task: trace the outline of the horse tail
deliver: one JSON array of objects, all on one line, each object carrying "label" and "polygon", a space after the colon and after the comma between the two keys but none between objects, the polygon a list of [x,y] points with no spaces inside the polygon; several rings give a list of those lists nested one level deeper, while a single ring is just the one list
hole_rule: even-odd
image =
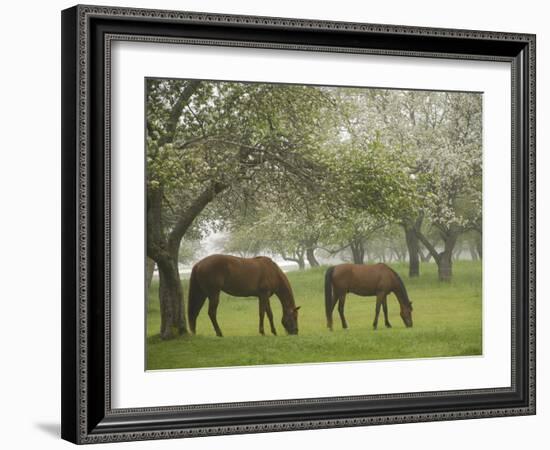
[{"label": "horse tail", "polygon": [[401,302],[402,301],[403,302],[412,309],[412,303],[409,298],[405,285],[398,273],[394,270],[390,268],[397,280],[399,285],[399,292],[396,292]]},{"label": "horse tail", "polygon": [[192,269],[189,282],[188,307],[188,312],[189,324],[191,332],[195,335],[196,329],[196,320],[199,313],[205,301],[207,296],[202,290],[197,279],[197,275],[196,264]]},{"label": "horse tail", "polygon": [[332,278],[334,267],[330,267],[326,270],[325,277],[325,302],[326,316],[328,322],[332,311],[333,299]]}]

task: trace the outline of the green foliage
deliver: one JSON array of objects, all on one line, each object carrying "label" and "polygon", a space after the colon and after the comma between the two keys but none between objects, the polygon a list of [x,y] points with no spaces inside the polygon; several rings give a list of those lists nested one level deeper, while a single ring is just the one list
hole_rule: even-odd
[{"label": "green foliage", "polygon": [[383,146],[378,141],[367,145],[352,145],[348,143],[343,143],[338,147],[337,151],[327,152],[324,161],[329,168],[331,174],[324,200],[329,204],[336,203],[336,209],[341,212],[355,214],[357,210],[370,215],[374,218],[389,221],[394,221],[410,210],[414,210],[419,201],[416,186],[416,180],[411,177],[410,169],[404,160],[398,158]]},{"label": "green foliage", "polygon": [[216,205],[215,217],[232,211],[234,202],[253,195],[266,194],[315,177],[315,168],[308,157],[317,147],[327,129],[323,112],[328,105],[325,94],[319,89],[305,86],[175,80],[148,80],[147,93],[147,155],[149,191],[163,189],[163,216],[170,228],[171,218],[185,211],[201,191],[215,183],[230,187]]},{"label": "green foliage", "polygon": [[184,239],[181,243],[179,248],[178,261],[181,264],[188,264],[192,262],[196,259],[196,255],[200,252],[201,246],[200,241],[196,239],[194,240],[188,239]]},{"label": "green foliage", "polygon": [[[372,237],[372,233],[423,216],[426,229],[436,229],[441,236],[465,232],[470,229],[481,230],[482,169],[481,134],[481,95],[464,93],[325,87],[277,84],[163,79],[148,79],[147,85],[147,189],[149,206],[157,205],[160,212],[153,223],[148,222],[148,237],[167,236],[182,217],[191,216],[194,225],[185,230],[184,242],[196,241],[215,230],[229,232],[225,251],[247,254],[262,252],[303,259],[304,250],[324,247],[337,248],[353,242],[363,247]],[[195,200],[209,191],[213,195],[200,210],[193,210]]]},{"label": "green foliage", "polygon": [[482,98],[480,94],[453,92],[381,90],[351,91],[356,99],[355,115],[361,119],[356,120],[350,132],[356,140],[378,140],[396,154],[406,157],[404,164],[415,177],[419,198],[423,200],[422,208],[435,224],[443,228],[453,225],[468,226],[479,220],[481,213],[482,142],[481,135]]}]

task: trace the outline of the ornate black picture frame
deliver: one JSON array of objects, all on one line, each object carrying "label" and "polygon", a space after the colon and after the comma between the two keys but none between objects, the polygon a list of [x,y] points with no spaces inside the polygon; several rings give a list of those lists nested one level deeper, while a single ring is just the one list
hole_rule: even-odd
[{"label": "ornate black picture frame", "polygon": [[[76,6],[62,12],[62,438],[79,444],[90,443],[322,428],[535,414],[535,35],[525,34],[289,19],[89,6]],[[512,68],[511,116],[512,154],[512,359],[511,387],[484,389],[268,401],[205,405],[116,409],[111,408],[110,299],[110,88],[110,46],[114,40],[137,40],[162,43],[192,42],[201,44],[370,54],[509,62]]]}]

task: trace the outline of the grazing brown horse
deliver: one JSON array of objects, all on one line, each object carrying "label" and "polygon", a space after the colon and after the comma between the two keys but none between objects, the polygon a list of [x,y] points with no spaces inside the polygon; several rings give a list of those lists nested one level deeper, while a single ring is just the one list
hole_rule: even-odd
[{"label": "grazing brown horse", "polygon": [[283,309],[282,324],[288,334],[298,335],[298,308],[295,304],[293,293],[289,282],[286,276],[276,263],[267,257],[243,258],[227,255],[210,255],[195,264],[191,272],[188,301],[188,314],[191,332],[196,333],[196,319],[207,297],[209,301],[208,313],[217,335],[221,338],[222,334],[216,315],[221,290],[233,296],[244,297],[255,296],[259,298],[259,333],[264,335],[264,314],[267,313],[271,328],[271,332],[276,336],[276,331],[273,320],[273,315],[270,305],[269,299],[274,293],[279,299]]},{"label": "grazing brown horse", "polygon": [[328,268],[325,275],[325,301],[327,325],[331,331],[333,326],[332,316],[333,310],[337,302],[343,329],[348,327],[344,314],[345,297],[348,292],[362,296],[377,296],[376,311],[373,327],[377,328],[381,305],[384,311],[385,327],[392,328],[388,319],[387,302],[387,295],[392,292],[396,295],[401,307],[400,316],[407,327],[412,327],[412,305],[403,282],[397,273],[385,264],[380,263],[372,265],[350,264],[343,264]]}]

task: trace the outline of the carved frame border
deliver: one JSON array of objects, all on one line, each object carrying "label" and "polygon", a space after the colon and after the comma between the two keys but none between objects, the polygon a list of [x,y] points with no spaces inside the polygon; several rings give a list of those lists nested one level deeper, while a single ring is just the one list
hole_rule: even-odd
[{"label": "carved frame border", "polygon": [[[73,189],[63,197],[63,226],[70,232],[63,239],[63,325],[62,372],[64,380],[62,406],[62,437],[77,443],[90,443],[323,428],[535,414],[535,35],[523,34],[294,19],[91,6],[80,5],[63,12],[63,75],[70,83],[64,88],[63,107],[63,189]],[[110,47],[114,40],[232,46],[377,54],[422,57],[507,61],[512,64],[512,90],[521,89],[527,93],[521,106],[512,101],[512,155],[522,151],[526,167],[516,167],[514,158],[512,171],[523,171],[524,183],[519,192],[513,175],[512,196],[524,196],[521,212],[512,201],[512,272],[516,272],[515,244],[518,233],[525,237],[523,281],[528,291],[526,298],[518,299],[525,303],[525,321],[523,325],[527,351],[523,363],[527,376],[527,397],[519,406],[464,409],[415,413],[357,416],[343,414],[341,418],[326,418],[234,425],[173,427],[169,425],[141,426],[138,419],[130,428],[118,428],[114,425],[119,417],[139,416],[144,413],[157,413],[166,419],[170,414],[191,409],[229,408],[247,406],[290,405],[334,402],[349,399],[345,397],[287,400],[230,404],[164,407],[112,410],[110,400],[110,165]],[[250,29],[266,28],[281,30],[315,30],[348,33],[374,33],[379,36],[398,36],[405,40],[420,37],[517,43],[527,55],[521,59],[512,56],[471,54],[374,48],[323,46],[228,40],[157,37],[128,33],[103,35],[105,80],[104,91],[104,166],[103,187],[105,211],[104,226],[104,328],[105,376],[103,416],[107,424],[91,423],[89,391],[90,381],[90,334],[92,307],[90,303],[90,222],[93,218],[89,196],[91,183],[98,183],[90,177],[90,121],[95,119],[90,114],[90,19],[125,19],[174,24],[208,26],[238,26]],[[512,386],[508,388],[392,395],[360,396],[362,400],[405,399],[418,399],[428,395],[470,396],[513,391],[516,387],[515,359],[516,345],[514,336],[512,344]],[[512,301],[516,301],[516,276],[512,276]],[[514,332],[517,323],[513,307],[512,327]],[[523,221],[519,224],[516,216],[525,211]],[[516,230],[522,223],[525,230]]]}]

